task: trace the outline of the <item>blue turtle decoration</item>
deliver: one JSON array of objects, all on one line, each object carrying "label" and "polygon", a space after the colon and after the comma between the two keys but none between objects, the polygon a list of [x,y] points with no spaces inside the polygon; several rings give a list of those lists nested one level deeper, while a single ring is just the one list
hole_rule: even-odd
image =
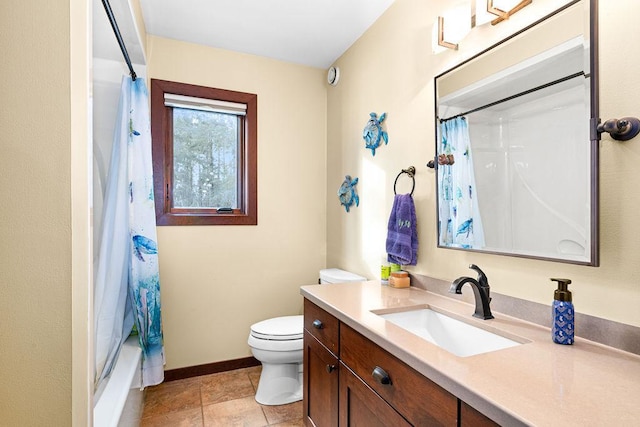
[{"label": "blue turtle decoration", "polygon": [[385,146],[388,142],[388,133],[382,129],[381,124],[386,119],[386,113],[384,113],[378,118],[376,113],[372,112],[363,132],[363,137],[365,141],[365,147],[371,150],[373,156],[375,156],[375,151],[381,144],[381,140],[384,140]]},{"label": "blue turtle decoration", "polygon": [[338,195],[340,202],[345,208],[348,213],[350,208],[355,201],[356,206],[359,206],[359,198],[357,194],[355,186],[357,185],[358,181],[358,177],[352,179],[350,175],[346,175],[345,178],[338,191]]}]

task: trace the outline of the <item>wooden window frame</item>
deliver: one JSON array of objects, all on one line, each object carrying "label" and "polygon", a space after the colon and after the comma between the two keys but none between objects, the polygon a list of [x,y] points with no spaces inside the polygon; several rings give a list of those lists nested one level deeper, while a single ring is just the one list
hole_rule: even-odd
[{"label": "wooden window frame", "polygon": [[[156,212],[156,222],[158,226],[171,225],[257,225],[257,94],[246,93],[155,79],[151,79],[151,120],[152,150],[154,177],[154,192]],[[239,208],[229,212],[218,212],[213,209],[172,208],[173,170],[173,108],[165,106],[164,97],[165,93],[245,104],[247,106],[243,129],[238,130],[243,139],[239,145],[238,157],[241,168],[238,185],[239,197]]]}]

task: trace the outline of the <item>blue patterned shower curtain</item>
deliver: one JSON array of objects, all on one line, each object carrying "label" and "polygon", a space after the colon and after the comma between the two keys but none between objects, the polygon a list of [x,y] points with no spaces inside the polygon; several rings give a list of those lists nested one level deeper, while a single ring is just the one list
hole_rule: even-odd
[{"label": "blue patterned shower curtain", "polygon": [[131,77],[123,77],[118,115],[104,204],[103,225],[98,263],[96,269],[94,299],[95,324],[96,390],[102,380],[109,375],[123,342],[134,329],[137,333],[143,355],[142,368],[142,381],[144,387],[161,383],[164,378],[164,355],[160,297],[158,257],[153,184],[149,104],[148,91],[142,78],[132,81]]},{"label": "blue patterned shower curtain", "polygon": [[440,125],[440,143],[438,149],[438,154],[453,155],[454,163],[450,165],[438,165],[439,229],[439,242],[441,246],[465,248],[481,248],[485,245],[482,223],[478,206],[471,147],[467,121],[464,116],[444,121]]}]

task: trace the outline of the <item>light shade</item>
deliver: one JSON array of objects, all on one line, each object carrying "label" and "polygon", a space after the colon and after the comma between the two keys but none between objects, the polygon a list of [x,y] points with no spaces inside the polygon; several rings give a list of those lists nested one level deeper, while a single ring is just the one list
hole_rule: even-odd
[{"label": "light shade", "polygon": [[496,19],[496,15],[488,12],[487,7],[487,0],[471,0],[471,15],[472,13],[471,22],[471,27],[480,26],[490,22],[495,19]]},{"label": "light shade", "polygon": [[464,2],[464,4],[446,11],[443,15],[438,17],[438,19],[434,25],[432,37],[433,43],[433,50],[435,54],[446,49],[443,48],[453,49],[457,49],[457,44],[471,31],[471,9],[468,2]]},{"label": "light shade", "polygon": [[493,7],[494,7],[501,10],[505,12],[509,12],[521,3],[522,3],[522,0],[494,0],[490,2],[493,3]]}]

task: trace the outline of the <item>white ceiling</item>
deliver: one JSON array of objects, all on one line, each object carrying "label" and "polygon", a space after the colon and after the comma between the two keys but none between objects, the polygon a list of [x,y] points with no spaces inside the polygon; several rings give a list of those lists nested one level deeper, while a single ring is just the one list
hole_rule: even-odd
[{"label": "white ceiling", "polygon": [[327,68],[353,44],[395,0],[180,0],[140,0],[147,33],[158,36],[240,52],[252,54],[319,68]]}]

